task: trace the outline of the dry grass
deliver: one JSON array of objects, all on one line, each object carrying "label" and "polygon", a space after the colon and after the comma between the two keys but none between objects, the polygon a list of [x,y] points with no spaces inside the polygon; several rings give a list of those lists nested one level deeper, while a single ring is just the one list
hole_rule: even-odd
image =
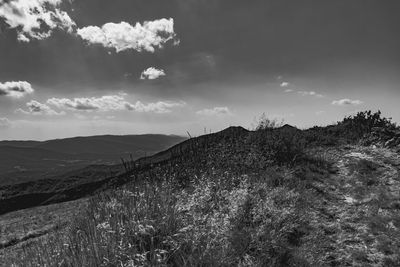
[{"label": "dry grass", "polygon": [[271,156],[255,150],[252,142],[259,139],[236,138],[234,142],[228,137],[202,151],[191,151],[191,157],[187,157],[132,175],[130,183],[120,189],[101,194],[91,199],[88,208],[70,224],[66,232],[50,234],[36,242],[35,246],[26,247],[18,257],[9,259],[7,263],[19,266],[102,266],[266,266],[304,265],[306,261],[298,250],[302,245],[302,238],[310,231],[306,208],[310,204],[309,194],[305,193],[314,179],[321,179],[328,174],[323,158],[314,159],[303,155],[296,165],[291,159],[289,165],[278,166],[271,160]]},{"label": "dry grass", "polygon": [[296,250],[301,244],[301,239],[308,231],[307,217],[302,212],[306,200],[300,193],[283,186],[271,188],[268,174],[261,178],[243,176],[234,178],[220,173],[212,177],[199,177],[192,187],[177,191],[172,185],[170,181],[144,182],[135,183],[120,190],[101,195],[91,200],[88,209],[70,227],[62,242],[57,242],[60,236],[56,235],[40,241],[40,250],[27,249],[20,261],[13,262],[18,266],[55,266],[61,263],[65,266],[227,266],[235,265],[250,266],[281,265],[299,263],[304,261]]}]

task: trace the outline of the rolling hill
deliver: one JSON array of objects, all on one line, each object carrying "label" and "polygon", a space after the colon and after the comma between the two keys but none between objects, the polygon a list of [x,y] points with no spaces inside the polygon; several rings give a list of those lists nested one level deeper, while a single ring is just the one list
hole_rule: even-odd
[{"label": "rolling hill", "polygon": [[[144,266],[400,266],[400,218],[399,214],[400,166],[400,128],[375,114],[364,112],[327,127],[319,127],[303,130],[287,125],[280,127],[264,127],[255,131],[249,131],[241,127],[230,127],[220,132],[186,140],[154,155],[133,160],[124,160],[120,165],[102,166],[111,173],[104,177],[96,166],[87,167],[85,172],[73,171],[59,180],[39,180],[26,183],[0,187],[4,197],[1,201],[2,213],[0,220],[7,234],[0,241],[0,253],[7,265],[28,266],[34,265],[99,266],[133,265]],[[17,211],[27,207],[25,203],[32,204],[30,209]],[[27,224],[31,231],[24,231]]]},{"label": "rolling hill", "polygon": [[0,185],[20,183],[38,179],[53,178],[67,172],[79,169],[89,165],[109,165],[119,163],[121,157],[127,157],[131,156],[135,159],[146,155],[150,155],[169,147],[186,139],[185,138],[173,135],[165,135],[147,134],[145,135],[136,135],[116,136],[110,135],[70,138],[45,141],[0,141]]}]

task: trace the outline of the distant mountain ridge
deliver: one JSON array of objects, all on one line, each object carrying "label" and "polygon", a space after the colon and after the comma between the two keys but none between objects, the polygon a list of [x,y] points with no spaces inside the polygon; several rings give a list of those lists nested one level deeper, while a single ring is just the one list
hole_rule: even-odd
[{"label": "distant mountain ridge", "polygon": [[82,137],[77,137],[44,141],[0,141],[0,184],[9,184],[18,183],[40,179],[49,178],[90,165],[97,164],[115,164],[119,162],[121,157],[128,157],[137,158],[150,155],[166,149],[186,139],[187,138],[175,135],[147,134],[141,135],[105,135]]},{"label": "distant mountain ridge", "polygon": [[70,154],[93,153],[105,154],[124,153],[130,153],[139,149],[151,151],[155,151],[160,149],[160,146],[165,148],[172,144],[185,140],[185,137],[174,135],[150,134],[143,134],[141,135],[102,135],[94,136],[76,137],[43,141],[13,141],[15,140],[0,141],[0,147],[3,146],[27,148],[37,148],[55,151]]}]

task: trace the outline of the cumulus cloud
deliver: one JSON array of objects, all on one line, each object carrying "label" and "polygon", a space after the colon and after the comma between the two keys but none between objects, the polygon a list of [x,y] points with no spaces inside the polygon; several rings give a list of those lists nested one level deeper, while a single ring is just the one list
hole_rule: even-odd
[{"label": "cumulus cloud", "polygon": [[164,76],[166,75],[163,69],[157,69],[153,67],[149,67],[148,69],[144,70],[141,74],[141,75],[140,79],[144,80],[146,79],[151,80],[156,79],[162,76]]},{"label": "cumulus cloud", "polygon": [[211,109],[205,109],[197,111],[196,114],[206,116],[213,116],[220,115],[218,116],[225,115],[230,115],[232,114],[229,109],[228,107],[215,107]]},{"label": "cumulus cloud", "polygon": [[176,45],[179,43],[174,32],[174,21],[172,18],[168,19],[163,18],[158,20],[150,21],[145,21],[143,24],[137,23],[133,26],[127,22],[113,23],[107,23],[100,27],[94,26],[88,26],[77,30],[77,34],[84,40],[91,44],[99,44],[108,48],[114,48],[118,52],[131,49],[141,52],[142,51],[154,52],[156,48],[162,48],[165,43],[173,39]]},{"label": "cumulus cloud", "polygon": [[47,104],[54,106],[60,109],[65,109],[79,111],[99,111],[103,112],[108,111],[116,111],[127,110],[141,112],[166,113],[171,112],[172,108],[185,106],[187,104],[184,102],[167,102],[161,101],[154,103],[149,103],[145,104],[138,100],[136,103],[131,103],[125,100],[124,95],[110,95],[108,96],[97,97],[83,98],[76,98],[72,99],[64,98],[52,98],[47,100]]},{"label": "cumulus cloud", "polygon": [[289,83],[287,82],[282,82],[280,85],[280,87],[288,87],[289,85]]},{"label": "cumulus cloud", "polygon": [[349,99],[345,98],[347,99],[334,100],[332,103],[332,105],[344,106],[347,105],[359,105],[363,103],[361,100],[353,100]]},{"label": "cumulus cloud", "polygon": [[93,97],[89,98],[76,98],[72,99],[64,98],[52,98],[47,100],[47,103],[56,107],[60,109],[65,109],[85,111],[100,110],[106,111],[113,110],[117,110],[124,109],[124,98],[120,96],[116,95],[112,95],[110,96],[104,96],[97,98]]},{"label": "cumulus cloud", "polygon": [[18,34],[18,40],[24,42],[28,42],[32,39],[37,39],[39,40],[47,38],[51,35],[53,30],[57,28],[72,32],[75,25],[75,23],[65,11],[61,11],[59,7],[63,0],[6,0],[0,6],[0,15],[8,26],[17,30]]},{"label": "cumulus cloud", "polygon": [[299,91],[297,92],[303,96],[314,96],[320,98],[324,96],[321,94],[319,94],[313,91]]},{"label": "cumulus cloud", "polygon": [[294,92],[294,90],[292,89],[287,89],[283,92],[288,93]]},{"label": "cumulus cloud", "polygon": [[9,81],[11,82],[0,83],[0,96],[2,96],[2,95],[11,97],[16,98],[20,98],[26,95],[26,94],[30,94],[34,92],[34,90],[31,85],[31,84],[25,81]]},{"label": "cumulus cloud", "polygon": [[52,109],[47,105],[34,100],[31,101],[25,104],[27,105],[28,110],[21,109],[21,108],[16,110],[17,113],[20,113],[30,115],[63,115],[66,113],[64,112],[58,112]]},{"label": "cumulus cloud", "polygon": [[5,118],[0,118],[0,129],[1,129],[9,128],[11,125],[11,121],[10,123],[9,119]]}]

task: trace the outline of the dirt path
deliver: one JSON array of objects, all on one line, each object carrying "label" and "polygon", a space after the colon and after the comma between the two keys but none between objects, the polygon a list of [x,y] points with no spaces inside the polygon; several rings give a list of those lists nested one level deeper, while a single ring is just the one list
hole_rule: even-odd
[{"label": "dirt path", "polygon": [[351,147],[332,154],[337,170],[337,174],[331,176],[330,180],[319,185],[324,193],[313,215],[314,227],[319,230],[314,236],[317,240],[315,249],[320,250],[321,254],[315,264],[329,266],[400,266],[400,155],[389,150],[377,148]]}]

